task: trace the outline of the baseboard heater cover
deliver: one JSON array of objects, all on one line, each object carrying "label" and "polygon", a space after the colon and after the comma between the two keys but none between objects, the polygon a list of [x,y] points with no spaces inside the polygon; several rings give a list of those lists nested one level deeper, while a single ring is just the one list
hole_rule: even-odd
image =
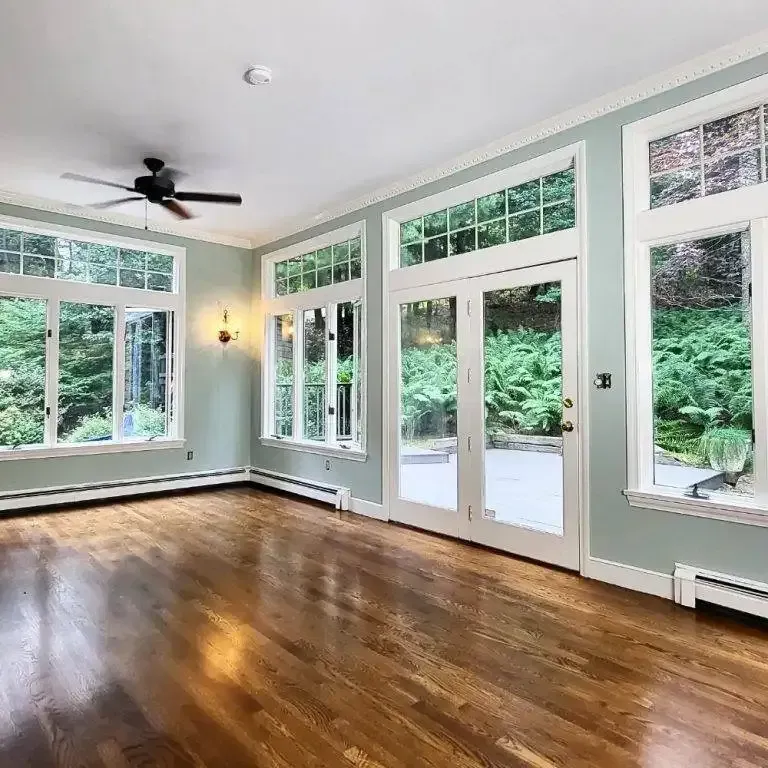
[{"label": "baseboard heater cover", "polygon": [[768,619],[768,583],[759,582],[735,576],[683,564],[677,564],[674,573],[674,590],[675,602],[684,606],[694,608],[699,600],[718,605],[730,609]]},{"label": "baseboard heater cover", "polygon": [[339,510],[348,511],[350,507],[350,489],[344,487],[313,481],[298,477],[259,468],[252,467],[250,473],[251,482],[260,485],[285,491],[332,504]]},{"label": "baseboard heater cover", "polygon": [[44,506],[54,506],[150,493],[155,493],[245,482],[249,481],[249,467],[229,469],[112,481],[9,492],[0,494],[0,512],[10,510],[19,510]]}]

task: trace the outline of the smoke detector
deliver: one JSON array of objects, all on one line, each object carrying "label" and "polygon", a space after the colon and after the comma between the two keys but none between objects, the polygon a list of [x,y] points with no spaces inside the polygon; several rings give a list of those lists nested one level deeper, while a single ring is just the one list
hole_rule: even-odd
[{"label": "smoke detector", "polygon": [[243,76],[244,81],[251,85],[263,85],[271,83],[273,75],[272,71],[269,67],[261,65],[255,65],[249,67],[245,72]]}]

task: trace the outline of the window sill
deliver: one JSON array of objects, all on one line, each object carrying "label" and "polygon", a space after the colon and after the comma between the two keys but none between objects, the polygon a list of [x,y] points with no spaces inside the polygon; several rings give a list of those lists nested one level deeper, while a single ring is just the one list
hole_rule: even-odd
[{"label": "window sill", "polygon": [[685,497],[681,494],[668,492],[657,489],[651,490],[627,490],[623,492],[631,507],[664,511],[693,516],[759,526],[768,526],[768,508],[747,499],[732,500],[722,495],[713,496],[705,501]]},{"label": "window sill", "polygon": [[359,449],[345,449],[340,447],[321,444],[317,444],[286,439],[280,439],[268,437],[261,437],[261,444],[266,446],[286,449],[296,451],[329,456],[361,462],[367,461],[367,453]]},{"label": "window sill", "polygon": [[44,447],[21,448],[14,450],[0,450],[0,461],[5,461],[40,458],[50,458],[87,455],[159,450],[166,449],[183,448],[186,442],[182,439],[175,439],[166,438],[147,441],[141,441],[118,443],[102,443],[67,445]]}]

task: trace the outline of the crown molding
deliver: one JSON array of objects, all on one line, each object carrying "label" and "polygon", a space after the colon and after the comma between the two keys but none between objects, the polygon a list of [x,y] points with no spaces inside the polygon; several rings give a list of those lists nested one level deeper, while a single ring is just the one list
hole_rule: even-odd
[{"label": "crown molding", "polygon": [[344,216],[439,180],[608,114],[761,55],[768,52],[768,29],[755,34],[674,67],[544,120],[532,126],[507,135],[484,146],[458,156],[450,161],[370,192],[362,196],[334,206],[319,215],[293,218],[270,232],[252,236],[253,247],[260,247]]},{"label": "crown molding", "polygon": [[94,209],[44,198],[19,194],[0,189],[0,203],[68,216],[141,230],[141,231],[249,249],[254,247],[250,239],[219,233],[208,232],[170,225],[162,225],[150,221],[147,229],[143,219],[127,215],[102,213]]}]

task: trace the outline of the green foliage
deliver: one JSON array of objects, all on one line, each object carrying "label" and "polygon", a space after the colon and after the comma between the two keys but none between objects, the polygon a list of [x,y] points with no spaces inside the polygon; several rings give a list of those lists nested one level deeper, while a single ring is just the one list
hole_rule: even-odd
[{"label": "green foliage", "polygon": [[63,439],[65,442],[76,443],[99,440],[108,440],[111,438],[113,425],[111,415],[84,416],[78,425],[67,434]]}]

